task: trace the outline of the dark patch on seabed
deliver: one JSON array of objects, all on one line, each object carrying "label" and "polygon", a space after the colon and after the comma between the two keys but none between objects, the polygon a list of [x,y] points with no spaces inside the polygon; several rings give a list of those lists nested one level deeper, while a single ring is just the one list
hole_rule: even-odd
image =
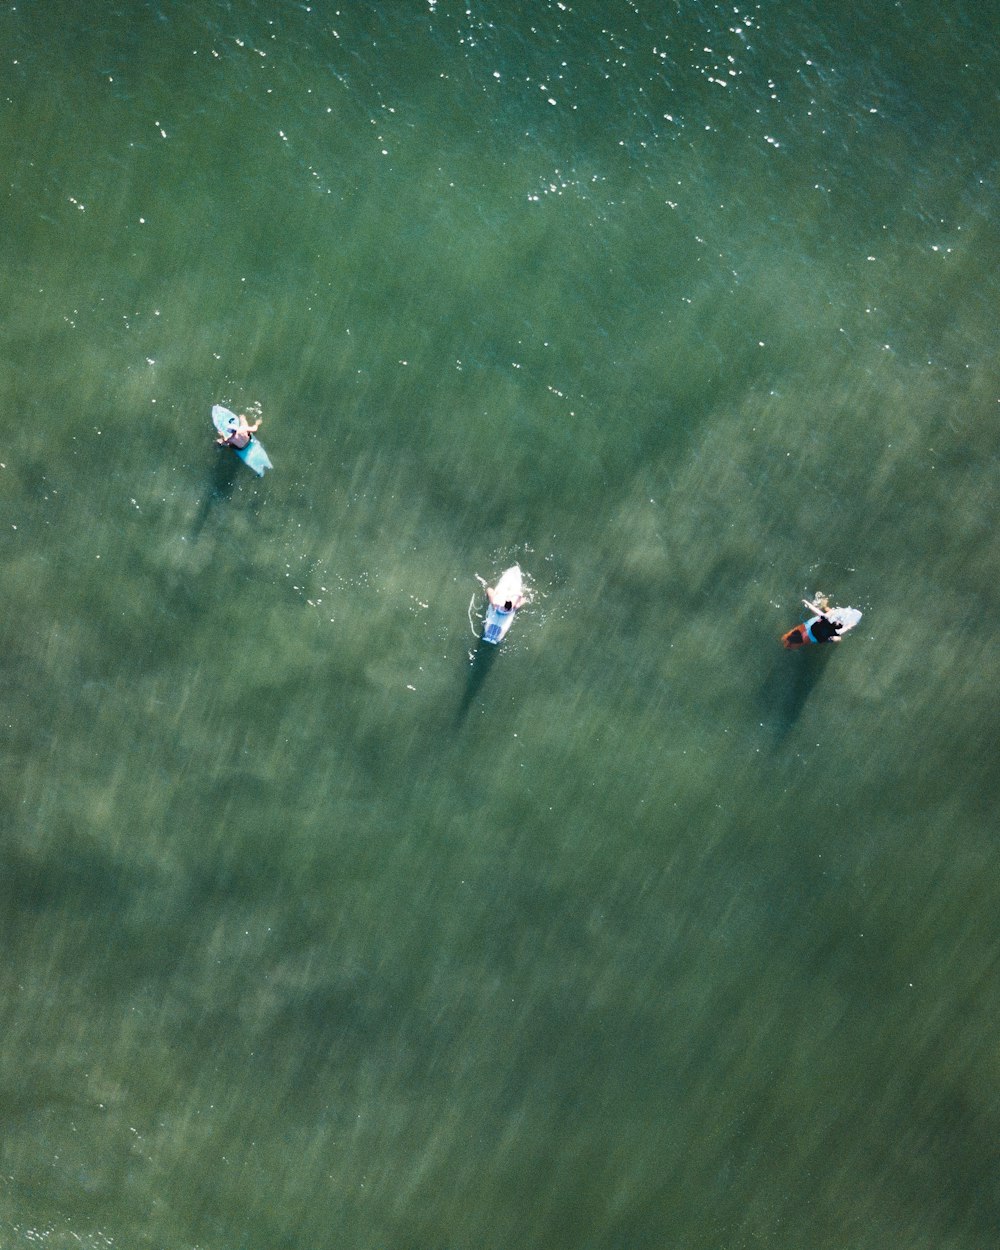
[{"label": "dark patch on seabed", "polygon": [[777,743],[782,743],[796,725],[806,705],[821,681],[832,654],[830,646],[807,646],[792,654],[783,648],[774,656],[760,688],[761,720],[772,729]]},{"label": "dark patch on seabed", "polygon": [[487,678],[497,657],[499,650],[497,646],[481,641],[472,654],[469,666],[465,690],[456,717],[456,725],[461,725],[467,716],[472,705],[479,698]]},{"label": "dark patch on seabed", "polygon": [[198,537],[214,508],[230,498],[235,488],[240,472],[245,470],[238,456],[230,452],[228,448],[216,447],[215,460],[207,477],[208,481],[192,526],[192,537]]}]

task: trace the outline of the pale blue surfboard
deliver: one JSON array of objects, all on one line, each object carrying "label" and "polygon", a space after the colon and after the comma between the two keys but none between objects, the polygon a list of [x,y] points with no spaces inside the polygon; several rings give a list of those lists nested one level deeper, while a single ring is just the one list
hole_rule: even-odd
[{"label": "pale blue surfboard", "polygon": [[[244,448],[233,448],[239,458],[259,476],[263,476],[266,471],[273,468],[272,462],[255,434]],[[219,434],[229,436],[238,426],[238,416],[221,405],[214,405],[212,409],[212,420]]]}]

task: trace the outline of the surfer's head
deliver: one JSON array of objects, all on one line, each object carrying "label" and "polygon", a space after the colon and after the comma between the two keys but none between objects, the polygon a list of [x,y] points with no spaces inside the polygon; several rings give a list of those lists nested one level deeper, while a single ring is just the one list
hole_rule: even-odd
[{"label": "surfer's head", "polygon": [[503,610],[508,612],[513,609],[513,604],[511,600],[507,600],[504,602],[504,606]]}]

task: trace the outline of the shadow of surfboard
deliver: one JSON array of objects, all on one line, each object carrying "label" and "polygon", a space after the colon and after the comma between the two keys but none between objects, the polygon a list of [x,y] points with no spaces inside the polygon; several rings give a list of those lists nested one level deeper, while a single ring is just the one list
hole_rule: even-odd
[{"label": "shadow of surfboard", "polygon": [[791,653],[782,647],[772,661],[762,683],[760,693],[760,719],[772,729],[776,744],[781,744],[793,730],[806,706],[820,682],[831,657],[832,648],[828,645],[808,646]]},{"label": "shadow of surfboard", "polygon": [[465,688],[456,717],[456,725],[461,725],[465,720],[472,706],[479,698],[488,675],[496,659],[499,650],[497,646],[480,641],[472,655],[469,665]]},{"label": "shadow of surfboard", "polygon": [[232,496],[239,476],[245,469],[239,458],[228,448],[216,446],[216,455],[209,474],[205,489],[191,528],[192,537],[198,537],[214,509]]}]

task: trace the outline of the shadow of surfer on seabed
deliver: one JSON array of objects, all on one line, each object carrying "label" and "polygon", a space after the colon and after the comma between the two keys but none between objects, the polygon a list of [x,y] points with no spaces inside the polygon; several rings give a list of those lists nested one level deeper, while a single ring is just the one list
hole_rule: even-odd
[{"label": "shadow of surfer on seabed", "polygon": [[214,507],[230,498],[234,491],[241,466],[239,460],[233,456],[218,456],[213,464],[191,528],[192,537],[198,537]]},{"label": "shadow of surfer on seabed", "polygon": [[481,643],[469,653],[468,671],[466,683],[456,720],[459,724],[464,721],[472,705],[478,698],[487,677],[498,655],[498,648]]}]

